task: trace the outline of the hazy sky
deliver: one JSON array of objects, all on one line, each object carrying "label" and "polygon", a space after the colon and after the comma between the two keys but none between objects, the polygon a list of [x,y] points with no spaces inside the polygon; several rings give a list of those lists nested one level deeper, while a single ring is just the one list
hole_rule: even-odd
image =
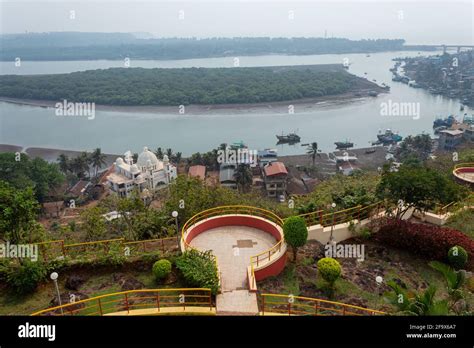
[{"label": "hazy sky", "polygon": [[[213,37],[254,36],[293,37],[302,36],[323,37],[327,30],[327,36],[345,37],[353,39],[372,38],[405,38],[409,44],[474,44],[473,26],[474,10],[473,0],[451,1],[355,1],[250,1],[223,0],[217,1],[191,0],[185,1],[142,1],[122,0],[68,1],[64,0],[48,1],[0,0],[0,29],[3,33],[65,31],[114,32],[149,32],[158,37]],[[75,18],[71,18],[71,11],[74,11]]]}]

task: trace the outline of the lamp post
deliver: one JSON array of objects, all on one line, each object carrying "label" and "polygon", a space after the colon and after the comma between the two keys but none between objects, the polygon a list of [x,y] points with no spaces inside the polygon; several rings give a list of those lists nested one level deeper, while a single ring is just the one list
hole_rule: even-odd
[{"label": "lamp post", "polygon": [[335,219],[335,211],[336,203],[332,203],[331,206],[333,211],[332,214],[332,222],[331,227],[330,238],[329,243],[332,245],[336,244],[333,236],[333,231]]},{"label": "lamp post", "polygon": [[[58,280],[57,282],[58,277],[58,273],[56,272],[52,272],[54,273],[51,273],[50,277],[53,281],[55,284],[56,291],[57,293],[59,306],[62,306],[59,289],[58,284]],[[61,311],[61,314],[64,315],[63,309],[64,308],[60,307]]]},{"label": "lamp post", "polygon": [[179,215],[177,211],[176,210],[172,212],[172,217],[176,218],[175,219],[176,228],[177,232],[177,240],[178,248],[180,247],[179,230],[178,215]]}]

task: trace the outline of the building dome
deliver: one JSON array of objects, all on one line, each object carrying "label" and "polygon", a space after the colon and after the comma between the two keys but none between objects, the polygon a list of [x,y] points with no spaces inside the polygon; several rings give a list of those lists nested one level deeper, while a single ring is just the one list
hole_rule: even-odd
[{"label": "building dome", "polygon": [[159,164],[159,162],[156,156],[153,152],[149,151],[147,147],[144,147],[143,152],[139,155],[136,163],[138,167],[146,167],[151,164],[151,166],[154,166]]},{"label": "building dome", "polygon": [[133,164],[130,169],[131,173],[134,174],[139,173],[140,171],[137,165],[135,164]]},{"label": "building dome", "polygon": [[116,164],[118,165],[122,165],[124,163],[122,157],[121,159],[120,157],[116,159]]}]

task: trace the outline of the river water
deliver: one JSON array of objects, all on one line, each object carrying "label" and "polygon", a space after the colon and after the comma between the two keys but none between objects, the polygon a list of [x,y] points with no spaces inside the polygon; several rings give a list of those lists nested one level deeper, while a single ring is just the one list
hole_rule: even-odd
[{"label": "river water", "polygon": [[[403,136],[425,132],[431,134],[433,119],[453,114],[459,116],[464,113],[472,114],[473,110],[467,109],[461,113],[459,101],[430,94],[424,90],[411,88],[404,84],[392,82],[390,69],[394,63],[391,58],[418,55],[418,52],[386,52],[371,54],[328,55],[288,56],[271,55],[267,56],[239,57],[240,67],[341,63],[346,57],[350,63],[350,72],[380,84],[385,83],[391,86],[390,93],[338,105],[321,105],[308,111],[296,105],[294,114],[265,112],[234,113],[230,111],[209,115],[153,114],[96,110],[94,119],[55,116],[54,109],[18,105],[0,102],[0,143],[7,144],[75,150],[91,150],[99,146],[106,153],[123,153],[128,150],[139,152],[143,146],[169,148],[176,152],[180,151],[186,156],[198,151],[205,152],[224,142],[228,143],[243,141],[252,149],[277,148],[280,155],[299,154],[305,153],[305,148],[300,145],[276,145],[276,134],[296,131],[301,137],[301,143],[317,142],[324,152],[334,150],[334,142],[348,140],[354,142],[356,147],[367,147],[379,131],[389,128]],[[36,74],[61,73],[123,66],[123,61],[61,61],[57,62],[22,62],[21,67],[16,67],[12,62],[0,62],[0,74]],[[234,57],[168,61],[131,61],[131,67],[158,67],[168,68],[181,67],[234,67]],[[381,116],[381,104],[390,102],[419,103],[420,116]],[[421,52],[428,55],[436,52]]]}]

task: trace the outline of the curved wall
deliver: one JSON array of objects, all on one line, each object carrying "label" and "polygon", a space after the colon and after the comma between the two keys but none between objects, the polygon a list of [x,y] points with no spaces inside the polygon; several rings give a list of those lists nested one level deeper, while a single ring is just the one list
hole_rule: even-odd
[{"label": "curved wall", "polygon": [[[249,215],[237,215],[225,215],[213,217],[208,219],[202,220],[187,229],[184,237],[187,244],[190,244],[195,237],[200,234],[214,228],[226,226],[244,226],[258,229],[272,235],[278,243],[282,239],[283,233],[280,227],[270,221],[260,217]],[[283,251],[280,255],[274,254],[275,258],[269,261],[264,263],[260,266],[255,268],[255,280],[262,280],[270,276],[276,276],[284,269],[286,262],[286,248],[282,245]],[[184,243],[181,243],[181,247],[183,251],[185,247]]]}]

